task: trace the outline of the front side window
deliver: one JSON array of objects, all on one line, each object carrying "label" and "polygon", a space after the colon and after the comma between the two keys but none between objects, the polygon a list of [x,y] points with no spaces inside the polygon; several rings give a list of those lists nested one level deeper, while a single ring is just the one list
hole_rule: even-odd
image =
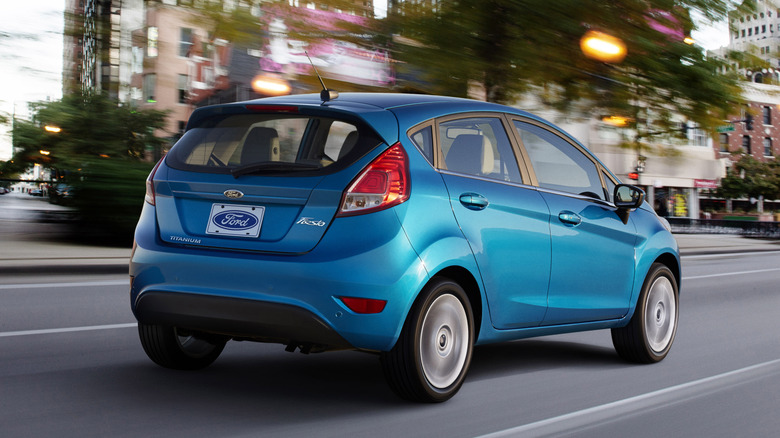
[{"label": "front side window", "polygon": [[752,154],[751,147],[751,141],[750,136],[743,136],[742,143],[743,152],[749,155]]},{"label": "front side window", "polygon": [[570,193],[606,200],[605,192],[600,179],[598,167],[594,161],[572,144],[555,134],[540,127],[514,120],[514,123],[526,153],[534,170],[540,187]]},{"label": "front side window", "polygon": [[772,124],[771,115],[771,107],[765,106],[763,108],[763,124],[766,125],[770,125]]},{"label": "front side window", "polygon": [[612,197],[617,184],[612,180],[610,176],[606,171],[602,171],[602,175],[606,185],[605,190],[608,201],[612,201]]},{"label": "front side window", "polygon": [[769,157],[773,156],[772,149],[772,139],[768,137],[764,138],[763,142],[764,150],[764,156]]},{"label": "front side window", "polygon": [[522,179],[514,153],[506,131],[500,118],[496,117],[472,117],[441,122],[438,127],[439,143],[445,161],[443,168],[450,171],[509,182],[522,183]]}]

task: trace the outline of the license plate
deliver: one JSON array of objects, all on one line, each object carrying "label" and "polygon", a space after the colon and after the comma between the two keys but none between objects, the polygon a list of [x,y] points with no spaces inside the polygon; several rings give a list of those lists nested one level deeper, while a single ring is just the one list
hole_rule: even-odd
[{"label": "license plate", "polygon": [[224,204],[217,203],[212,205],[212,207],[206,231],[207,234],[239,237],[258,238],[263,219],[265,207],[261,206],[255,206]]}]

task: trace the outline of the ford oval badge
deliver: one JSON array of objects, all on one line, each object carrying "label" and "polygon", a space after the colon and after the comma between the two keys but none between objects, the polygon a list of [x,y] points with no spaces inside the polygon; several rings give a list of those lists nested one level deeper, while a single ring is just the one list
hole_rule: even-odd
[{"label": "ford oval badge", "polygon": [[212,221],[214,225],[225,230],[238,231],[247,230],[256,227],[259,223],[259,218],[253,214],[237,210],[226,210],[228,211],[223,211],[213,216]]},{"label": "ford oval badge", "polygon": [[232,189],[230,189],[223,192],[224,196],[228,197],[226,198],[237,199],[243,197],[244,195],[241,191]]}]

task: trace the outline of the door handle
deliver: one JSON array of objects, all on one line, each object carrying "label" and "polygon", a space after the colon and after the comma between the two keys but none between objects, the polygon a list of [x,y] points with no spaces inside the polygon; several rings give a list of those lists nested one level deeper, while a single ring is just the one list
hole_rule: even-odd
[{"label": "door handle", "polygon": [[482,210],[486,208],[489,204],[488,199],[481,195],[474,193],[465,193],[460,195],[459,200],[464,207],[471,210]]},{"label": "door handle", "polygon": [[558,217],[560,221],[566,224],[577,226],[582,222],[582,218],[577,214],[573,212],[569,211],[563,211],[559,213]]}]

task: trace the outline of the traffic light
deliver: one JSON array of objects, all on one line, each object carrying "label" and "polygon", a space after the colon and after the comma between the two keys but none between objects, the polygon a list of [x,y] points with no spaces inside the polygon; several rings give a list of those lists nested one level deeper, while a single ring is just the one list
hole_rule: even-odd
[{"label": "traffic light", "polygon": [[639,179],[639,174],[636,172],[631,172],[627,174],[627,175],[630,180],[634,180],[635,181]]},{"label": "traffic light", "polygon": [[745,121],[745,124],[746,130],[753,130],[753,117],[751,114],[747,114],[744,121]]}]

